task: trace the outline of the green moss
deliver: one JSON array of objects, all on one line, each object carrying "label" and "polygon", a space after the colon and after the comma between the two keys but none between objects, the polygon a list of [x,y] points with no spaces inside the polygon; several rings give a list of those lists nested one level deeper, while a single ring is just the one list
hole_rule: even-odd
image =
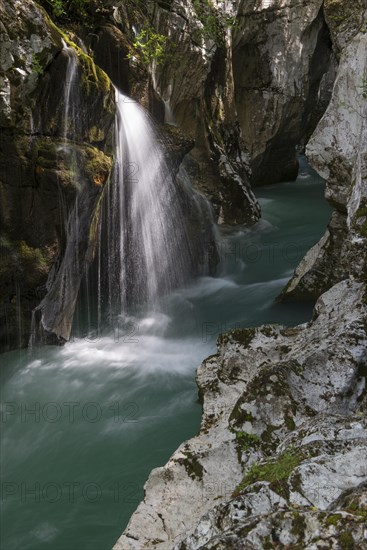
[{"label": "green moss", "polygon": [[0,239],[1,260],[0,269],[0,276],[5,279],[10,279],[21,280],[25,277],[27,281],[30,285],[36,285],[46,277],[49,271],[50,265],[50,251],[32,247],[24,241],[13,241],[3,235]]},{"label": "green moss", "polygon": [[90,128],[89,133],[89,141],[92,143],[105,141],[105,134],[104,130],[95,126],[94,126]]},{"label": "green moss", "polygon": [[367,238],[367,206],[364,202],[357,211],[355,217],[356,215],[356,219],[365,218],[364,222],[360,226],[359,223],[356,227],[357,230],[362,237]]},{"label": "green moss", "polygon": [[84,74],[82,80],[89,95],[92,86],[96,86],[102,93],[106,95],[110,92],[111,84],[110,80],[106,73],[98,66],[94,62],[91,57],[85,54],[80,50],[78,54],[79,59],[84,70]]},{"label": "green moss", "polygon": [[366,206],[362,206],[357,210],[356,215],[357,218],[364,217],[366,217],[367,215],[367,204]]},{"label": "green moss", "polygon": [[261,440],[268,445],[269,448],[272,449],[276,446],[277,442],[277,441],[278,440],[274,441],[273,432],[279,429],[277,426],[273,426],[269,424],[266,428],[261,434]]},{"label": "green moss", "polygon": [[44,18],[46,25],[48,28],[52,37],[55,42],[60,48],[62,47],[62,43],[63,31],[57,27],[50,17],[46,11],[41,5],[37,4],[38,9],[40,10]]},{"label": "green moss", "polygon": [[338,523],[342,518],[340,514],[333,514],[329,516],[328,516],[325,521],[326,521],[326,524],[336,526]]},{"label": "green moss", "polygon": [[246,422],[253,422],[254,418],[251,412],[244,410],[241,409],[242,398],[236,404],[229,418],[229,423],[233,422],[236,425],[242,425]]},{"label": "green moss", "polygon": [[354,515],[359,516],[367,522],[367,507],[365,507],[361,508],[360,503],[358,497],[357,498],[352,496],[350,500],[347,503],[345,507],[345,511],[349,513]]},{"label": "green moss", "polygon": [[240,492],[247,487],[252,484],[259,481],[266,481],[274,485],[274,488],[285,487],[284,483],[288,478],[294,469],[301,463],[305,456],[300,452],[292,449],[285,452],[276,459],[274,458],[266,462],[253,464],[245,475],[242,481],[237,487],[236,492]]},{"label": "green moss", "polygon": [[278,337],[278,335],[277,333],[272,326],[267,325],[263,325],[265,326],[260,327],[259,331],[267,337]]},{"label": "green moss", "polygon": [[188,474],[191,479],[197,479],[202,480],[203,476],[204,469],[202,465],[197,458],[193,456],[191,452],[187,451],[183,451],[187,458],[181,461],[185,468]]},{"label": "green moss", "polygon": [[325,0],[325,8],[327,19],[333,23],[334,23],[337,29],[343,24],[347,24],[349,20],[353,17],[359,18],[359,8],[354,2],[350,2],[343,0]]},{"label": "green moss", "polygon": [[281,353],[285,354],[290,352],[292,348],[289,346],[285,345],[281,345],[280,348]]},{"label": "green moss", "polygon": [[42,75],[44,71],[44,67],[43,67],[39,58],[37,54],[34,54],[32,58],[32,71],[37,74],[40,75]]},{"label": "green moss", "polygon": [[291,533],[299,539],[302,540],[304,539],[304,535],[306,527],[306,522],[304,516],[297,512],[295,512],[293,516],[292,524]]},{"label": "green moss", "polygon": [[296,426],[294,421],[292,417],[287,415],[287,416],[284,417],[284,421],[286,426],[288,429],[288,430],[292,431],[296,429]]},{"label": "green moss", "polygon": [[55,159],[53,159],[45,158],[41,156],[37,158],[37,165],[43,168],[48,169],[54,169],[55,167]]},{"label": "green moss", "polygon": [[108,76],[100,67],[96,65],[91,57],[83,52],[80,47],[73,42],[66,33],[60,30],[63,38],[69,47],[73,48],[77,55],[83,70],[82,78],[82,82],[88,94],[91,92],[92,86],[94,86],[105,95],[109,93],[111,88],[111,82]]},{"label": "green moss", "polygon": [[243,329],[235,329],[223,336],[225,336],[239,343],[245,347],[246,348],[247,348],[255,336],[257,331],[253,328],[245,328]]},{"label": "green moss", "polygon": [[69,38],[68,34],[58,27],[51,19],[45,10],[40,6],[38,6],[43,13],[47,25],[54,39],[59,45],[61,47],[63,39],[68,46],[74,49],[77,55],[83,70],[82,82],[88,94],[89,94],[93,85],[100,91],[105,94],[109,94],[111,87],[111,82],[107,74],[99,67],[94,63],[93,59],[82,51],[80,47]]},{"label": "green moss", "polygon": [[238,431],[240,432],[236,432],[236,440],[242,450],[247,450],[250,448],[258,447],[260,445],[261,441],[261,440],[258,435],[244,432],[242,431]]},{"label": "green moss", "polygon": [[86,147],[83,151],[84,160],[83,167],[89,179],[93,181],[95,185],[99,186],[105,184],[110,174],[112,167],[112,159],[106,155],[98,149],[93,147]]},{"label": "green moss", "polygon": [[341,533],[338,538],[339,538],[340,547],[344,550],[351,550],[355,549],[355,543],[354,539],[352,535],[349,531],[344,531],[346,532]]}]

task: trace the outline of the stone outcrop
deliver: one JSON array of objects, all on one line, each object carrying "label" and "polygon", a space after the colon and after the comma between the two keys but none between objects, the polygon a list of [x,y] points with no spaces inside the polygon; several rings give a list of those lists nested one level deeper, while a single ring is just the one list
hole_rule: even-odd
[{"label": "stone outcrop", "polygon": [[295,149],[305,145],[329,103],[335,74],[336,60],[333,53],[329,30],[325,20],[322,0],[296,2],[292,0],[280,1],[276,0],[259,2],[244,0],[239,2],[238,23],[234,32],[233,47],[233,64],[236,105],[244,142],[250,154],[254,184],[267,184],[296,179],[298,168]]},{"label": "stone outcrop", "polygon": [[[9,1],[1,2],[0,114],[1,134],[0,182],[1,244],[2,257],[0,278],[1,292],[0,316],[1,334],[1,347],[5,349],[26,345],[29,339],[32,311],[43,300],[38,316],[45,337],[61,341],[68,338],[81,276],[87,258],[91,251],[93,221],[97,212],[99,198],[111,171],[111,130],[114,119],[114,96],[108,77],[75,45],[52,22],[44,10],[31,1]],[[63,46],[64,39],[75,52],[77,71],[75,88],[80,99],[78,106],[78,120],[73,119],[74,112],[63,122],[65,110],[64,92],[67,81],[68,57]],[[76,230],[75,219],[79,209],[81,225]],[[76,178],[74,169],[75,165],[81,167]]]},{"label": "stone outcrop", "polygon": [[197,381],[203,401],[203,416],[199,435],[181,445],[164,467],[153,470],[145,486],[145,498],[132,517],[126,530],[116,545],[115,550],[151,548],[163,549],[234,548],[263,548],[279,539],[285,545],[313,541],[312,524],[320,523],[320,540],[340,537],[347,530],[345,518],[349,513],[352,524],[356,526],[355,541],[363,540],[366,509],[364,503],[353,509],[339,503],[342,496],[357,494],[362,483],[367,482],[367,428],[364,415],[366,411],[367,327],[366,286],[361,283],[345,281],[335,286],[320,298],[316,305],[312,322],[292,328],[269,324],[255,329],[237,329],[218,338],[218,353],[204,361],[197,373]]},{"label": "stone outcrop", "polygon": [[337,2],[326,2],[325,11],[334,39],[334,47],[340,61],[332,99],[326,112],[307,145],[307,153],[310,163],[326,181],[326,198],[335,209],[330,223],[324,236],[306,256],[299,265],[292,280],[282,294],[282,299],[305,299],[316,298],[335,283],[348,277],[366,279],[367,267],[365,254],[367,233],[366,228],[367,184],[367,104],[365,88],[365,80],[367,72],[367,38],[363,26],[366,16],[366,6],[362,9]]}]

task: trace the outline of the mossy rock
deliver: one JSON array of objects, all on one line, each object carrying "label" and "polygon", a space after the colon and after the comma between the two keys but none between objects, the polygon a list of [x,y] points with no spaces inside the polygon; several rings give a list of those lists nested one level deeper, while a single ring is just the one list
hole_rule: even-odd
[{"label": "mossy rock", "polygon": [[52,251],[47,248],[43,248],[32,247],[23,240],[17,241],[12,240],[3,234],[0,238],[0,247],[2,259],[0,269],[0,277],[2,281],[14,279],[21,282],[28,288],[44,282],[47,276],[52,263],[53,257]]},{"label": "mossy rock", "polygon": [[366,201],[363,201],[363,202],[360,207],[357,211],[355,215],[356,223],[355,222],[355,227],[356,233],[357,231],[361,237],[367,238],[367,206]]},{"label": "mossy rock", "polygon": [[228,342],[233,341],[240,344],[246,348],[247,348],[256,335],[256,328],[244,328],[242,329],[238,328],[226,333],[219,336],[217,341],[219,346],[226,345]]},{"label": "mossy rock", "polygon": [[111,172],[112,166],[112,158],[106,155],[100,150],[94,147],[87,147],[83,149],[82,153],[84,160],[83,169],[87,176],[89,180],[93,182],[97,186],[102,186],[107,182]]},{"label": "mossy rock", "polygon": [[204,469],[202,465],[196,457],[188,450],[184,450],[182,454],[185,454],[187,458],[183,459],[179,459],[178,462],[184,466],[189,477],[194,480],[196,479],[201,481],[203,477]]},{"label": "mossy rock", "polygon": [[269,482],[271,487],[279,494],[282,496],[288,496],[284,493],[289,493],[289,490],[286,483],[289,477],[296,467],[305,459],[305,455],[300,451],[293,449],[289,449],[280,455],[265,461],[253,464],[246,473],[242,481],[236,488],[235,494],[239,494],[247,487],[257,482],[262,481]]}]

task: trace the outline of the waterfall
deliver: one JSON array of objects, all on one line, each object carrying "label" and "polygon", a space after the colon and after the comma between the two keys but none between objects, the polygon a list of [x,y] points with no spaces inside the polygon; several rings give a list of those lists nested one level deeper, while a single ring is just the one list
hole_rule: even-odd
[{"label": "waterfall", "polygon": [[120,246],[120,276],[122,307],[147,302],[151,304],[155,302],[159,294],[165,293],[187,280],[187,272],[190,262],[183,217],[171,172],[167,164],[154,127],[148,116],[139,104],[130,100],[116,90],[117,117],[116,122],[116,158],[115,183],[119,191],[119,211],[121,223]]},{"label": "waterfall", "polygon": [[[62,108],[60,120],[60,132],[61,142],[57,148],[58,160],[70,173],[71,181],[75,189],[75,198],[72,204],[68,204],[64,189],[59,185],[59,207],[60,225],[63,229],[63,234],[60,240],[60,255],[49,274],[46,286],[47,294],[33,312],[33,318],[29,346],[32,347],[39,338],[42,342],[44,331],[49,332],[59,338],[66,340],[69,336],[81,279],[84,272],[84,263],[80,262],[79,255],[79,250],[85,236],[82,230],[86,224],[84,219],[88,215],[86,205],[83,180],[80,176],[80,172],[78,164],[77,141],[78,120],[80,113],[79,75],[77,53],[63,41],[63,50],[67,58],[64,84],[61,97],[62,101]],[[41,322],[38,329],[40,318]]]},{"label": "waterfall", "polygon": [[[70,126],[72,127],[71,133],[74,138],[75,118],[77,110],[75,89],[77,74],[77,70],[78,66],[76,58],[76,54],[73,48],[67,46],[64,40],[62,40],[64,50],[68,58],[65,83],[64,88],[64,102],[63,125],[62,134],[65,142],[67,140]],[[70,125],[70,117],[73,123]],[[71,112],[71,118],[70,115],[70,110]]]},{"label": "waterfall", "polygon": [[[197,206],[198,198],[192,188],[188,189],[186,183],[180,185],[173,173],[160,142],[160,137],[150,117],[140,105],[116,90],[116,158],[113,182],[108,197],[108,239],[109,302],[110,314],[117,313],[112,306],[119,302],[120,313],[144,305],[152,306],[157,305],[159,297],[186,283],[195,270],[198,275],[197,267],[200,263],[197,252],[197,242],[192,243],[193,235],[191,224],[197,229],[196,240],[202,241],[202,255],[206,246],[203,227],[206,222]],[[211,228],[212,222],[209,204],[201,197],[206,206]],[[196,218],[190,220],[194,213]]]},{"label": "waterfall", "polygon": [[[68,340],[74,313],[78,334],[100,333],[107,323],[110,327],[122,316],[138,313],[142,309],[157,309],[161,297],[184,285],[193,277],[208,274],[210,266],[216,261],[209,257],[213,246],[213,219],[210,205],[204,197],[194,191],[189,178],[182,167],[178,171],[178,161],[173,165],[172,157],[162,144],[164,140],[148,114],[139,104],[116,89],[115,158],[113,176],[104,191],[99,222],[96,232],[98,245],[92,266],[86,266],[81,250],[89,239],[91,208],[88,189],[79,167],[78,121],[83,113],[80,94],[80,74],[77,56],[73,49],[64,44],[66,78],[62,92],[62,112],[60,127],[61,142],[57,150],[61,161],[69,170],[76,193],[73,205],[65,201],[64,190],[60,188],[60,214],[64,233],[59,258],[47,281],[47,294],[35,311],[30,346],[34,345],[45,329],[46,337]],[[36,326],[41,320],[40,331]]]}]

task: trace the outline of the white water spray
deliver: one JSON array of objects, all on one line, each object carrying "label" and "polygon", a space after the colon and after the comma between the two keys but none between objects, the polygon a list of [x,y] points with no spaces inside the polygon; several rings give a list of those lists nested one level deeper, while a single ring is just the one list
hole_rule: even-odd
[{"label": "white water spray", "polygon": [[[159,297],[184,284],[192,274],[194,265],[198,266],[198,243],[191,243],[193,237],[190,233],[188,217],[195,214],[197,221],[190,223],[202,223],[201,212],[196,211],[193,188],[187,190],[184,185],[177,183],[163,149],[159,142],[160,138],[150,117],[140,105],[116,90],[117,115],[115,132],[116,136],[116,160],[113,184],[108,199],[109,221],[107,231],[110,250],[108,262],[109,266],[109,290],[110,312],[118,294],[120,302],[120,312],[126,312],[129,308],[143,305],[156,306]],[[119,277],[116,277],[116,264],[119,264]]]},{"label": "white water spray", "polygon": [[158,142],[158,137],[148,116],[140,105],[116,90],[117,117],[116,126],[117,148],[117,157],[115,177],[119,190],[119,201],[121,232],[120,246],[122,305],[127,305],[132,300],[136,303],[146,302],[154,303],[159,294],[167,292],[176,286],[183,284],[189,264],[188,250],[184,222],[174,182],[162,150]]},{"label": "white water spray", "polygon": [[76,83],[77,69],[78,66],[76,56],[74,49],[68,46],[64,40],[62,40],[64,50],[68,56],[68,60],[64,90],[64,103],[63,126],[63,137],[65,142],[68,138],[70,118],[74,124],[76,112],[75,111],[75,101],[73,101],[73,89]]}]

